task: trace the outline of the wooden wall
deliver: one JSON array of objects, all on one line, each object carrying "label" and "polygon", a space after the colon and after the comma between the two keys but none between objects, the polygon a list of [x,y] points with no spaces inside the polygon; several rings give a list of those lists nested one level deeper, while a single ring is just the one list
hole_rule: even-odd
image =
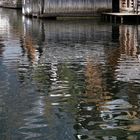
[{"label": "wooden wall", "polygon": [[72,16],[87,15],[96,15],[94,14],[99,13],[106,10],[111,9],[112,5],[112,0],[23,0],[23,14],[33,14],[31,13],[38,14],[50,14],[58,16],[68,15]]},{"label": "wooden wall", "polygon": [[0,5],[1,7],[14,8],[22,8],[22,0],[0,0]]}]

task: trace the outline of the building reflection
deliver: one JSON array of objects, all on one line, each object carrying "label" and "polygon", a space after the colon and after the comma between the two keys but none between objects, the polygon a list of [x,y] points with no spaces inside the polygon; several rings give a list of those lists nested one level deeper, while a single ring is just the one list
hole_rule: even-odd
[{"label": "building reflection", "polygon": [[[72,21],[55,21],[41,22],[37,20],[33,21],[29,19],[25,19],[24,24],[24,36],[22,44],[23,54],[23,58],[29,55],[30,57],[29,61],[33,63],[36,62],[35,58],[37,50],[36,45],[42,47],[42,54],[41,54],[37,64],[33,69],[26,67],[29,70],[25,71],[25,65],[20,64],[19,68],[19,72],[22,76],[19,77],[23,78],[23,72],[25,77],[23,81],[25,82],[30,81],[31,83],[35,83],[38,94],[47,94],[46,99],[45,108],[43,116],[45,116],[49,126],[48,131],[52,131],[56,134],[51,138],[59,136],[59,139],[65,139],[69,137],[74,140],[73,132],[78,130],[73,130],[73,122],[74,116],[70,115],[70,111],[73,115],[77,109],[74,109],[77,104],[81,105],[81,104],[77,98],[84,89],[83,66],[86,61],[88,55],[96,54],[99,58],[100,62],[100,56],[103,55],[103,47],[99,45],[96,51],[96,46],[90,46],[93,39],[98,42],[99,38],[102,38],[102,42],[103,41],[110,38],[110,35],[108,35],[103,31],[107,29],[103,26],[99,27],[95,24],[91,24],[88,20],[81,23],[78,21],[70,22]],[[93,84],[97,84],[97,88],[98,92],[102,91],[102,79],[100,82],[100,72],[97,72],[97,78],[99,75],[99,81]],[[92,84],[91,87],[88,87],[89,92],[86,93],[86,98],[92,91]],[[27,115],[28,123],[26,120],[25,124],[29,124],[28,128],[32,123],[28,122],[30,121]],[[92,77],[96,75],[97,68],[94,72]],[[62,134],[58,134],[58,129],[61,130]],[[98,33],[100,29],[104,33],[102,34]],[[25,125],[22,127],[22,132],[24,132]],[[31,77],[27,76],[28,73],[30,73]],[[90,77],[91,75],[87,73],[86,75]],[[98,103],[96,102],[93,96],[94,103]],[[97,94],[96,100],[98,100],[98,96]],[[87,68],[92,70],[92,67]],[[89,104],[93,102],[92,99]],[[48,113],[51,111],[52,115]],[[106,100],[104,97],[101,99]],[[34,106],[32,106],[32,107],[34,111]],[[55,129],[57,126],[57,132]],[[88,66],[91,64],[89,62]],[[44,29],[42,30],[43,25]],[[100,50],[100,53],[97,52]],[[42,97],[45,99],[45,96]],[[96,93],[96,91],[93,92]]]},{"label": "building reflection", "polygon": [[138,54],[138,44],[139,46],[138,41],[138,25],[131,25],[133,26],[125,25],[120,25],[119,29],[120,31],[120,35],[119,40],[120,38],[120,44],[121,54],[124,54],[128,56],[134,56]]},{"label": "building reflection", "polygon": [[[97,51],[94,47],[90,48],[90,43],[93,39],[97,41],[102,37],[102,42],[111,36],[104,34],[98,34],[98,30],[103,30],[104,28],[100,29],[89,23],[72,23],[67,21],[63,22],[59,21],[58,22],[50,21],[46,23],[42,23],[37,21],[33,22],[29,20],[25,20],[24,25],[23,55],[28,57],[29,61],[33,63],[39,62],[45,65],[37,65],[36,69],[31,72],[33,79],[37,86],[39,92],[48,94],[46,99],[47,103],[43,102],[43,107],[45,108],[43,116],[46,115],[50,127],[50,132],[55,126],[54,122],[59,122],[59,130],[72,136],[72,132],[66,128],[73,126],[68,126],[68,120],[72,120],[74,116],[69,117],[67,108],[72,114],[76,112],[74,128],[75,132],[75,137],[78,139],[84,138],[95,139],[97,138],[107,140],[111,138],[114,140],[119,139],[123,139],[121,135],[125,136],[129,138],[140,137],[137,135],[131,136],[125,133],[126,131],[130,132],[139,130],[139,112],[136,110],[139,108],[137,96],[131,95],[130,91],[128,92],[125,88],[131,89],[128,84],[122,83],[122,88],[118,83],[119,79],[117,78],[120,70],[120,62],[122,62],[122,57],[127,56],[134,58],[137,63],[138,48],[137,38],[137,28],[121,25],[115,28],[115,34],[112,39],[112,45],[118,43],[117,47],[107,47],[103,49],[102,47],[98,48],[100,51],[99,60],[95,61],[95,58],[87,58],[87,56],[97,55]],[[101,54],[105,55],[105,67],[100,63]],[[57,111],[51,116],[48,112],[53,112],[53,110]],[[78,74],[83,70],[83,65],[85,69],[85,73]],[[56,134],[63,139],[65,136],[60,135],[55,131]],[[41,50],[40,55],[35,53],[39,52],[38,47]],[[85,48],[89,41],[89,46],[85,50]],[[76,99],[78,95],[81,99]],[[39,31],[40,35],[36,35]],[[46,100],[44,96],[42,100]],[[75,110],[72,109],[76,106]],[[123,82],[125,81],[121,80],[119,81]],[[82,87],[79,85],[85,85]],[[64,117],[66,121],[63,121]],[[94,135],[92,132],[94,129]]]},{"label": "building reflection", "polygon": [[[138,47],[138,30],[136,26],[123,25],[115,26],[115,29],[108,25],[99,25],[98,22],[88,21],[90,20],[82,21],[44,21],[36,19],[26,19],[27,18],[21,20],[23,23],[21,29],[18,33],[20,46],[16,47],[21,49],[19,53],[21,57],[16,58],[18,61],[17,69],[8,74],[12,86],[9,87],[9,82],[4,89],[5,93],[10,91],[11,96],[6,96],[3,101],[8,109],[6,116],[9,115],[10,119],[1,121],[2,133],[6,132],[10,135],[15,135],[16,139],[55,139],[80,139],[107,140],[140,139],[139,133],[139,99],[140,101],[139,93],[140,89],[138,84],[134,82],[139,79],[135,79],[133,73],[136,67],[136,72],[140,70],[138,68],[139,64],[138,57],[139,52]],[[10,33],[15,34],[15,27],[11,22]],[[7,131],[7,127],[16,130],[14,134]],[[1,76],[5,75],[5,69],[3,69]],[[15,80],[13,85],[11,78]],[[127,80],[128,76],[133,77]],[[12,87],[15,83],[16,87]],[[131,74],[128,73],[132,70]]]},{"label": "building reflection", "polygon": [[[83,100],[78,104],[79,112],[78,112],[76,120],[77,120],[77,124],[75,125],[75,129],[77,129],[77,137],[78,139],[86,137],[90,139],[91,138],[93,137],[90,133],[91,130],[95,130],[94,131],[94,139],[98,138],[107,139],[113,138],[111,139],[117,138],[117,136],[111,135],[112,132],[111,131],[109,136],[107,132],[106,131],[107,135],[105,137],[104,134],[105,130],[108,131],[108,129],[116,129],[116,121],[114,121],[115,116],[117,116],[121,115],[121,110],[117,112],[114,111],[117,109],[122,109],[124,108],[120,105],[126,101],[120,100],[113,100],[113,97],[111,93],[109,92],[108,91],[105,84],[103,80],[103,74],[101,70],[102,65],[101,67],[98,62],[93,62],[93,58],[92,60],[88,59],[87,62],[85,70],[85,76],[86,82],[85,95]],[[116,103],[118,102],[117,107],[115,107],[115,101]],[[127,108],[126,106],[125,110]]]},{"label": "building reflection", "polygon": [[[27,56],[30,62],[33,64],[39,63],[39,60],[43,52],[43,47],[42,47],[44,40],[44,30],[43,25],[42,25],[39,23],[36,24],[37,21],[35,20],[33,23],[31,19],[25,19],[25,17],[23,17],[23,32],[24,30],[23,34],[24,34],[22,41],[22,45],[21,45],[23,52],[23,56]],[[30,28],[32,25],[33,29],[36,30],[37,27],[35,26],[39,26],[39,29],[38,30],[40,34],[37,34],[36,31],[32,32],[31,30],[30,32]]]},{"label": "building reflection", "polygon": [[0,37],[0,57],[4,56],[3,55],[4,50],[4,46],[2,37]]},{"label": "building reflection", "polygon": [[[88,59],[85,68],[85,77],[86,81],[85,96],[78,105],[79,111],[77,115],[77,122],[74,129],[77,129],[77,139],[84,138],[93,138],[88,132],[91,130],[94,130],[94,138],[107,140],[111,139],[115,140],[119,139],[123,139],[122,135],[128,139],[139,139],[140,136],[135,134],[131,135],[128,135],[124,132],[127,131],[130,133],[139,132],[140,128],[139,95],[140,94],[133,94],[133,88],[137,88],[137,93],[139,93],[139,88],[135,85],[135,80],[139,78],[139,76],[136,78],[134,73],[135,69],[139,69],[139,64],[138,57],[139,53],[138,40],[138,26],[126,25],[121,25],[116,27],[111,31],[115,31],[115,35],[113,32],[112,41],[115,43],[119,41],[118,47],[105,48],[106,60],[106,72],[102,72],[102,65],[98,62],[94,62],[95,59]],[[122,79],[126,76],[129,80]],[[128,75],[123,73],[125,71],[127,71]],[[130,84],[133,79],[134,84]],[[121,72],[121,77],[119,73],[119,72]],[[134,87],[131,86],[134,85]],[[106,135],[103,134],[106,133]]]},{"label": "building reflection", "polygon": [[[0,139],[5,140],[10,140],[11,138],[10,131],[11,131],[10,127],[11,128],[10,120],[8,116],[9,116],[10,108],[7,104],[7,100],[5,100],[6,97],[10,90],[9,85],[10,87],[9,75],[11,74],[10,70],[8,73],[8,64],[12,63],[11,62],[11,61],[6,63],[6,47],[7,47],[9,42],[12,47],[14,41],[13,40],[9,41],[7,38],[6,40],[7,35],[9,38],[11,34],[10,32],[11,30],[9,21],[10,21],[8,17],[10,13],[2,13],[4,12],[0,9],[0,42]],[[11,13],[14,15],[17,13],[15,12]],[[14,36],[13,38],[15,39],[16,37]],[[14,57],[14,54],[13,55]]]},{"label": "building reflection", "polygon": [[139,33],[138,35],[139,26],[137,25],[122,25],[119,27],[120,37],[119,36],[120,44],[120,53],[121,55],[119,59],[120,59],[118,64],[118,68],[116,72],[116,77],[119,81],[132,82],[139,83],[140,81],[140,76],[139,68],[140,70],[139,61],[139,42]]}]

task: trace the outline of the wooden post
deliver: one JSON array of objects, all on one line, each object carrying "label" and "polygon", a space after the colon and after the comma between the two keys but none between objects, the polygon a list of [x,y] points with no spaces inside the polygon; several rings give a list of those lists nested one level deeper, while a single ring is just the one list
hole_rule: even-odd
[{"label": "wooden post", "polygon": [[120,10],[120,0],[112,0],[112,12],[119,12]]},{"label": "wooden post", "polygon": [[119,40],[119,35],[120,37],[119,30],[119,26],[121,26],[116,24],[114,25],[113,23],[112,28],[112,41],[114,42],[118,42]]},{"label": "wooden post", "polygon": [[42,0],[41,3],[41,14],[44,14],[44,4],[45,4],[44,0]]},{"label": "wooden post", "polygon": [[121,24],[123,24],[123,16],[121,16]]},{"label": "wooden post", "polygon": [[136,3],[136,12],[138,15],[139,7],[139,0],[137,0]]},{"label": "wooden post", "polygon": [[114,21],[115,25],[117,21],[117,17],[115,16],[114,16]]},{"label": "wooden post", "polygon": [[110,14],[110,19],[109,19],[111,23],[112,21],[112,16]]}]

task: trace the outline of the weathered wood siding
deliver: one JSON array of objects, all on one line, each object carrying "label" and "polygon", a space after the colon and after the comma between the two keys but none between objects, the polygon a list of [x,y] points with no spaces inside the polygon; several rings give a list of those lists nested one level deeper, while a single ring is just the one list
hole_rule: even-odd
[{"label": "weathered wood siding", "polygon": [[0,0],[0,5],[1,7],[14,8],[22,8],[22,0]]},{"label": "weathered wood siding", "polygon": [[95,15],[95,13],[100,13],[98,12],[104,11],[110,9],[111,9],[112,5],[112,0],[23,0],[23,14],[28,15],[32,15],[32,14],[36,15],[40,15],[40,13],[43,17],[43,15],[50,16],[48,15],[57,16],[69,16],[67,15],[73,16],[77,16],[82,15],[80,16],[91,15]]},{"label": "weathered wood siding", "polygon": [[32,0],[23,0],[22,3],[23,1],[22,9],[22,13],[28,15],[30,15],[33,11],[33,10],[32,6],[33,8],[32,3],[33,3]]},{"label": "weathered wood siding", "polygon": [[135,7],[136,3],[137,5],[136,1],[138,0],[120,0],[120,11],[133,11]]},{"label": "weathered wood siding", "polygon": [[140,0],[120,0],[120,12],[138,12],[136,13],[140,12]]}]

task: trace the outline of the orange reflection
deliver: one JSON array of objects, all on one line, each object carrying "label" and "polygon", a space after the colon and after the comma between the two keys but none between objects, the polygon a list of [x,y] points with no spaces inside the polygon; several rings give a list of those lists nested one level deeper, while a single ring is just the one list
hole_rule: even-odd
[{"label": "orange reflection", "polygon": [[[103,76],[101,70],[101,66],[98,64],[93,62],[93,60],[89,59],[87,59],[87,64],[85,69],[86,85],[86,89],[85,93],[87,98],[84,101],[87,103],[95,103],[98,111],[104,112],[106,113],[101,115],[105,115],[109,113],[109,114],[111,118],[109,119],[113,119],[113,118],[117,120],[121,119],[130,120],[137,120],[138,118],[138,112],[135,110],[132,111],[128,109],[132,108],[132,105],[128,102],[122,99],[120,99],[112,100],[112,96],[110,92],[108,92],[105,86],[105,84],[103,80]],[[114,110],[118,109],[121,111],[116,115],[114,115],[112,111],[111,113],[110,110]],[[135,105],[133,109],[135,108],[136,110],[137,105]],[[122,127],[120,127],[121,129],[125,127],[126,129],[126,126]],[[122,109],[125,108],[125,111]],[[116,105],[117,103],[117,106],[113,106]],[[134,98],[133,96],[132,100]]]},{"label": "orange reflection", "polygon": [[107,91],[106,90],[104,86],[102,75],[101,68],[99,64],[95,63],[90,59],[87,59],[87,64],[85,69],[86,85],[86,96],[89,98],[85,101],[88,102],[95,102],[97,106],[100,106],[102,102],[102,105],[105,104],[103,103],[107,101],[112,98],[111,97]]},{"label": "orange reflection", "polygon": [[136,55],[138,51],[138,46],[137,48],[138,44],[138,28],[137,26],[121,25],[120,28],[120,41],[121,53],[124,54],[128,55],[129,56],[134,56]]},{"label": "orange reflection", "polygon": [[29,36],[27,36],[24,40],[24,46],[23,44],[24,49],[27,51],[27,54],[32,63],[34,63],[36,58],[36,48],[34,47],[34,43],[31,37]]}]

